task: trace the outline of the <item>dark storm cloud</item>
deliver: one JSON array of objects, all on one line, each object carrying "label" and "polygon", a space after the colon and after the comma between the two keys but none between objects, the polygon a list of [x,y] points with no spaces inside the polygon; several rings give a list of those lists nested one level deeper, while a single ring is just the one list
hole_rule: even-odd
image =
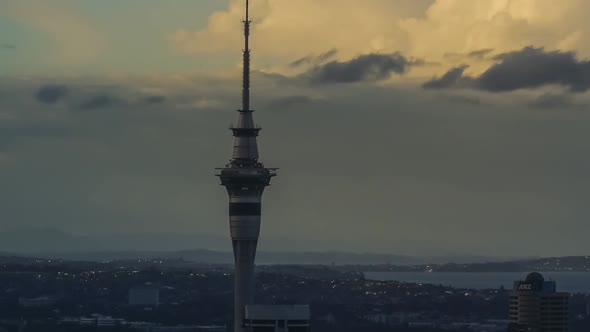
[{"label": "dark storm cloud", "polygon": [[560,85],[566,87],[573,92],[583,92],[590,89],[590,60],[578,60],[574,52],[548,51],[542,48],[527,47],[521,50],[498,55],[493,59],[500,61],[488,69],[478,77],[463,76],[465,66],[452,69],[440,78],[436,78],[424,84],[423,88],[453,88],[470,87],[476,89],[493,92],[505,92],[523,89],[531,89],[549,85]]},{"label": "dark storm cloud", "polygon": [[63,85],[45,85],[40,88],[37,92],[35,96],[36,100],[42,103],[49,104],[54,104],[59,101],[66,96],[68,92],[68,88]]},{"label": "dark storm cloud", "polygon": [[293,95],[295,96],[290,96],[277,98],[270,101],[267,106],[268,109],[274,111],[278,111],[282,109],[297,107],[303,106],[313,102],[312,98],[302,95]]},{"label": "dark storm cloud", "polygon": [[329,60],[335,56],[338,52],[335,48],[317,56],[311,55],[298,59],[293,62],[288,66],[295,68],[305,65],[318,65],[323,63]]},{"label": "dark storm cloud", "polygon": [[408,61],[408,65],[413,66],[438,66],[442,64],[439,62],[433,61],[429,61],[419,58],[409,58]]},{"label": "dark storm cloud", "polygon": [[[160,95],[149,95],[138,98],[134,97],[132,93],[125,97],[115,96],[112,92],[113,88],[109,88],[97,91],[93,88],[89,89],[86,85],[78,85],[74,84],[69,86],[53,84],[45,85],[39,88],[35,94],[35,98],[38,102],[46,104],[54,104],[69,97],[68,98],[78,104],[77,108],[81,110],[93,110],[129,104],[128,100],[134,100],[134,103],[154,105],[166,102],[167,97]],[[125,90],[117,90],[121,93],[125,94]]]},{"label": "dark storm cloud", "polygon": [[294,68],[307,64],[311,63],[314,57],[312,56],[307,56],[296,60],[289,64],[289,66]]},{"label": "dark storm cloud", "polygon": [[79,107],[79,109],[84,110],[93,110],[102,109],[114,106],[118,106],[124,104],[124,101],[116,97],[106,94],[102,94],[91,98],[83,102]]},{"label": "dark storm cloud", "polygon": [[325,61],[327,61],[335,56],[338,52],[339,51],[335,49],[331,49],[333,50],[330,50],[325,53],[324,53],[317,57],[318,60],[322,62]]},{"label": "dark storm cloud", "polygon": [[534,88],[550,84],[556,84],[566,86],[572,91],[581,92],[590,89],[590,61],[584,60],[577,60],[574,52],[546,51],[542,48],[527,47],[520,51],[505,53],[496,57],[500,62],[489,69],[478,78],[480,89],[491,91],[509,91],[526,88]]},{"label": "dark storm cloud", "polygon": [[400,74],[405,73],[411,65],[419,63],[409,60],[399,53],[392,54],[373,54],[363,55],[346,62],[333,61],[316,67],[307,72],[304,76],[312,83],[342,83],[371,82],[383,80],[389,78],[393,73]]},{"label": "dark storm cloud", "polygon": [[155,95],[153,96],[148,96],[144,98],[143,99],[144,102],[148,104],[160,104],[165,102],[167,98],[164,96]]},{"label": "dark storm cloud", "polygon": [[466,53],[445,53],[443,57],[446,59],[451,60],[459,61],[469,59],[488,59],[488,56],[495,50],[493,49],[488,48],[486,49],[481,49],[473,51]]},{"label": "dark storm cloud", "polygon": [[477,58],[483,58],[493,52],[493,49],[481,49],[479,50],[473,51],[468,53],[467,55],[468,57]]},{"label": "dark storm cloud", "polygon": [[457,67],[453,68],[439,78],[434,78],[430,81],[423,84],[423,87],[427,89],[443,89],[447,88],[463,86],[468,85],[471,80],[470,78],[464,76],[463,74],[465,70],[469,66],[464,65]]}]

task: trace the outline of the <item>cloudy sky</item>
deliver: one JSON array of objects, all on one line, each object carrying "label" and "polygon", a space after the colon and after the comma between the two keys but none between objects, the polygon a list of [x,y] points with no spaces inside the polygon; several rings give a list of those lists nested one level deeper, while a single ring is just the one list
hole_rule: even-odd
[{"label": "cloudy sky", "polygon": [[[282,170],[265,196],[261,249],[274,250],[331,250],[404,254],[561,255],[588,254],[590,225],[590,109],[590,23],[585,16],[590,7],[587,0],[296,0],[253,0],[253,102],[257,120],[264,129],[260,141],[263,162]],[[244,0],[2,0],[0,8],[0,230],[52,228],[80,235],[144,232],[228,236],[226,193],[212,174],[230,158],[231,134],[227,129],[240,103],[241,20]]]}]

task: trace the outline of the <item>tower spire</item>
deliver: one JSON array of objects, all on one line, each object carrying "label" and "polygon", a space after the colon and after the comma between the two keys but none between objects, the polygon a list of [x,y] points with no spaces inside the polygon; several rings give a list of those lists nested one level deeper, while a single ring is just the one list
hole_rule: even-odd
[{"label": "tower spire", "polygon": [[249,0],[246,0],[246,17],[244,21],[244,29],[245,45],[243,53],[243,80],[242,103],[242,111],[250,111],[250,51],[249,44],[250,26],[251,22],[249,18]]}]

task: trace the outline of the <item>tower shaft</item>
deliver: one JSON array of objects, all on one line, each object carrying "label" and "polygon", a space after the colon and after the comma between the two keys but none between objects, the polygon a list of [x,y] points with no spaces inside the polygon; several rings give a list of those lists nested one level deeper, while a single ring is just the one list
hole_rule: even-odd
[{"label": "tower shaft", "polygon": [[234,331],[239,332],[243,331],[244,313],[245,306],[254,304],[254,272],[255,267],[254,263],[257,245],[257,240],[233,240],[233,248],[235,261],[234,292]]},{"label": "tower shaft", "polygon": [[249,0],[246,0],[246,16],[244,23],[245,46],[243,56],[242,109],[238,111],[238,121],[236,126],[231,128],[234,138],[232,158],[225,168],[221,168],[218,174],[222,185],[226,188],[229,198],[229,220],[235,263],[234,286],[234,332],[243,332],[244,316],[244,309],[246,305],[254,304],[254,275],[256,250],[260,231],[261,217],[261,204],[263,191],[270,183],[272,177],[276,176],[275,169],[266,168],[259,160],[257,137],[261,129],[256,127],[253,118],[253,112],[250,108],[250,59],[249,38],[250,30],[249,9]]}]

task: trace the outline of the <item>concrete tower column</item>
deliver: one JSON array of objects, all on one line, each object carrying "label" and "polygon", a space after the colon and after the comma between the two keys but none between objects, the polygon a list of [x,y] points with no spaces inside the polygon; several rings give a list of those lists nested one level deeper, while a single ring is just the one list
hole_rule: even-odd
[{"label": "concrete tower column", "polygon": [[272,177],[276,176],[276,169],[266,168],[259,160],[259,153],[257,143],[257,138],[261,129],[255,126],[253,112],[250,108],[250,53],[249,44],[250,22],[248,12],[248,0],[246,0],[246,18],[244,22],[245,47],[243,54],[243,71],[242,108],[239,112],[237,125],[231,128],[234,138],[234,144],[232,158],[225,168],[221,168],[218,174],[222,185],[226,188],[229,198],[229,222],[235,260],[234,301],[234,332],[243,332],[245,306],[254,304],[254,274],[256,250],[260,231],[261,217],[261,200],[265,187],[269,186]]}]

